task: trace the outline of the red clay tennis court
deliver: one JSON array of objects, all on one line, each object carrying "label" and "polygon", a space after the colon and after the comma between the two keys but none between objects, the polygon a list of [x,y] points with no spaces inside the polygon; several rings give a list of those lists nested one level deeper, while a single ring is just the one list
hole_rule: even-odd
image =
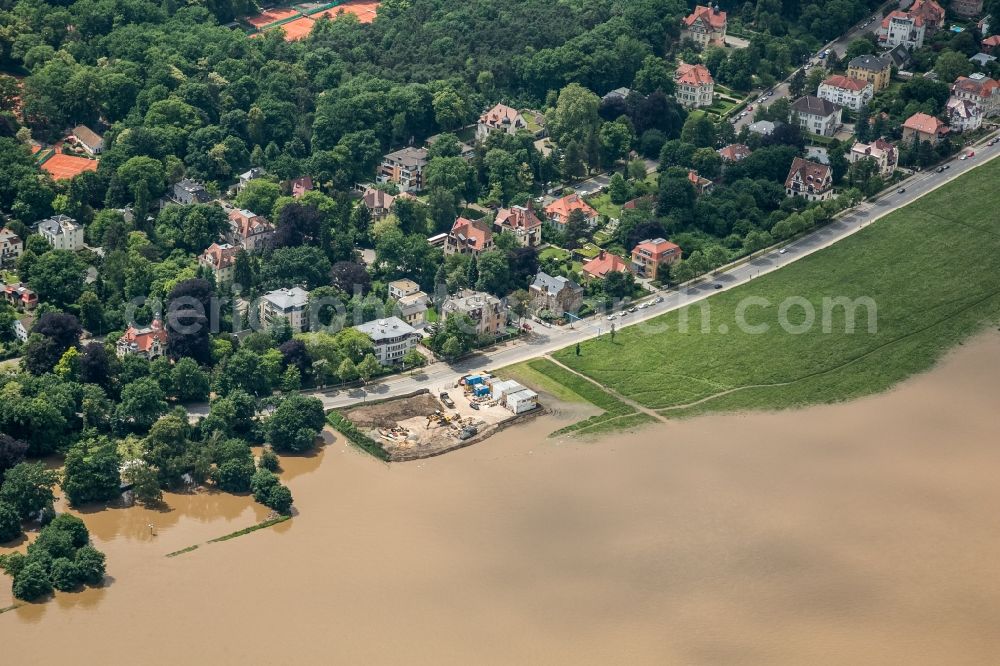
[{"label": "red clay tennis court", "polygon": [[295,20],[274,27],[283,29],[285,33],[285,41],[295,41],[307,37],[311,31],[315,21],[312,17],[301,17]]},{"label": "red clay tennis court", "polygon": [[96,171],[98,166],[98,160],[94,160],[60,153],[56,153],[42,164],[41,168],[50,174],[56,180],[70,179],[79,174],[88,171]]},{"label": "red clay tennis court", "polygon": [[332,19],[337,17],[341,12],[353,14],[358,17],[360,23],[371,23],[374,19],[380,2],[373,2],[369,0],[350,0],[335,7],[326,10],[316,15],[317,17],[321,15],[330,17]]},{"label": "red clay tennis court", "polygon": [[286,7],[282,8],[269,9],[255,16],[246,19],[248,23],[259,30],[278,22],[299,15],[299,11],[295,9]]}]

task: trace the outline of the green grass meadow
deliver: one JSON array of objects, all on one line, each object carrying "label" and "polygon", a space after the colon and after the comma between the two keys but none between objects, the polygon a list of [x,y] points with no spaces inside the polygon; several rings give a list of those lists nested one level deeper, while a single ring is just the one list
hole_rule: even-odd
[{"label": "green grass meadow", "polygon": [[[999,318],[1000,300],[1000,160],[993,160],[852,236],[747,285],[708,298],[710,332],[700,332],[701,309],[697,304],[688,310],[688,333],[678,331],[679,312],[671,312],[653,321],[668,328],[665,332],[651,333],[638,326],[619,330],[613,343],[608,335],[582,344],[582,355],[577,357],[572,346],[553,354],[559,361],[627,397],[671,417],[714,411],[786,408],[841,401],[885,390],[904,379],[931,367],[947,350]],[[859,310],[854,334],[846,333],[845,308],[832,307],[828,333],[820,326],[823,298],[872,298],[877,306],[877,332],[868,333],[866,311]],[[778,304],[792,297],[806,299],[814,308],[817,323],[806,333],[792,334],[778,327]],[[765,334],[742,333],[736,326],[736,307],[749,296],[768,298],[772,306],[749,308],[746,321],[770,325]],[[534,369],[562,383],[569,374],[574,392],[580,379],[555,366]],[[804,309],[792,306],[787,318],[792,324],[801,323]]]}]

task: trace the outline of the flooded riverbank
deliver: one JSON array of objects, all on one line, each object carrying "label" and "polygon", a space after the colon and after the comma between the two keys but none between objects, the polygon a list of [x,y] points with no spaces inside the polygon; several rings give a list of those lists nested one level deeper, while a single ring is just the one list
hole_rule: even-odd
[{"label": "flooded riverbank", "polygon": [[111,585],[0,614],[1,653],[14,664],[43,663],[86,655],[110,664],[138,660],[144,663],[371,663],[940,664],[994,664],[1000,651],[1000,578],[994,573],[1000,542],[996,408],[1000,394],[1000,334],[990,333],[956,350],[939,367],[883,396],[794,412],[699,418],[598,440],[546,439],[572,415],[572,407],[500,433],[485,443],[425,461],[387,466],[336,440],[309,458],[282,458],[300,515],[280,525],[168,559],[162,555],[255,523],[266,511],[244,496],[169,496],[172,514],[125,508],[84,515],[99,547],[107,553]]}]

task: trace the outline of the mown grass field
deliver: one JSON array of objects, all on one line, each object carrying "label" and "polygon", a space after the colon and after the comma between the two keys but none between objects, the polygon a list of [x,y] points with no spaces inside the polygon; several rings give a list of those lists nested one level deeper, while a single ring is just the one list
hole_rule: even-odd
[{"label": "mown grass field", "polygon": [[[885,390],[910,375],[927,369],[949,348],[999,318],[1000,299],[1000,160],[994,160],[833,246],[746,285],[709,298],[710,332],[700,332],[701,310],[697,305],[689,310],[689,333],[678,332],[678,312],[668,313],[653,323],[667,326],[666,332],[650,333],[633,326],[619,331],[613,343],[607,336],[583,344],[580,358],[569,347],[553,355],[561,362],[636,401],[671,417],[710,411],[784,408],[839,401]],[[845,334],[845,309],[834,308],[829,333],[821,332],[820,314],[824,297],[873,298],[877,306],[877,332],[868,333],[866,311],[859,310],[855,333]],[[807,333],[791,334],[778,327],[777,305],[789,297],[804,297],[816,310],[816,325]],[[765,323],[771,327],[764,335],[742,332],[735,326],[737,305],[749,296],[766,297],[773,306],[750,308],[747,320],[752,324]],[[792,308],[788,318],[794,324],[802,321],[802,308]],[[728,333],[718,332],[721,323],[729,327]]]}]

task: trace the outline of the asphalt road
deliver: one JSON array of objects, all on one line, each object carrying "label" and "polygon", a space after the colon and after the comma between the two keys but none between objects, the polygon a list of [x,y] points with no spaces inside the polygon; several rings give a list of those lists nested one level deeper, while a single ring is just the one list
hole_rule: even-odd
[{"label": "asphalt road", "polygon": [[[820,51],[829,49],[835,52],[840,59],[846,52],[847,47],[853,39],[876,30],[883,15],[880,10],[857,25],[836,40],[825,45]],[[790,97],[789,84],[790,76],[773,88],[773,95],[761,103],[766,107],[779,99]],[[744,126],[753,122],[754,111],[750,111],[747,115],[737,121],[734,125],[737,132]],[[763,91],[755,91],[751,105],[756,109],[758,105],[756,101]],[[822,63],[817,54],[810,59],[811,63]],[[814,95],[816,91],[807,91]],[[871,23],[865,25],[870,19]]]},{"label": "asphalt road", "polygon": [[[1000,155],[1000,144],[988,148],[982,143],[974,147],[977,156],[966,160],[952,159],[949,169],[940,174],[932,170],[916,174],[900,185],[906,189],[902,194],[894,190],[874,202],[867,202],[835,222],[786,246],[784,254],[774,249],[749,261],[684,289],[661,292],[664,301],[615,322],[617,328],[634,325],[662,314],[697,302],[711,295],[749,282],[848,237],[876,219],[910,203],[973,168]],[[538,357],[608,332],[609,324],[604,317],[594,316],[569,327],[545,328],[537,325],[528,339],[506,345],[499,349],[474,355],[455,363],[436,362],[414,373],[396,376],[360,388],[332,391],[314,391],[305,393],[320,398],[327,409],[342,407],[371,399],[379,399],[402,395],[424,388],[437,392],[451,389],[461,376],[471,372],[492,369]],[[189,411],[195,417],[205,413],[206,405],[191,405]]]}]

